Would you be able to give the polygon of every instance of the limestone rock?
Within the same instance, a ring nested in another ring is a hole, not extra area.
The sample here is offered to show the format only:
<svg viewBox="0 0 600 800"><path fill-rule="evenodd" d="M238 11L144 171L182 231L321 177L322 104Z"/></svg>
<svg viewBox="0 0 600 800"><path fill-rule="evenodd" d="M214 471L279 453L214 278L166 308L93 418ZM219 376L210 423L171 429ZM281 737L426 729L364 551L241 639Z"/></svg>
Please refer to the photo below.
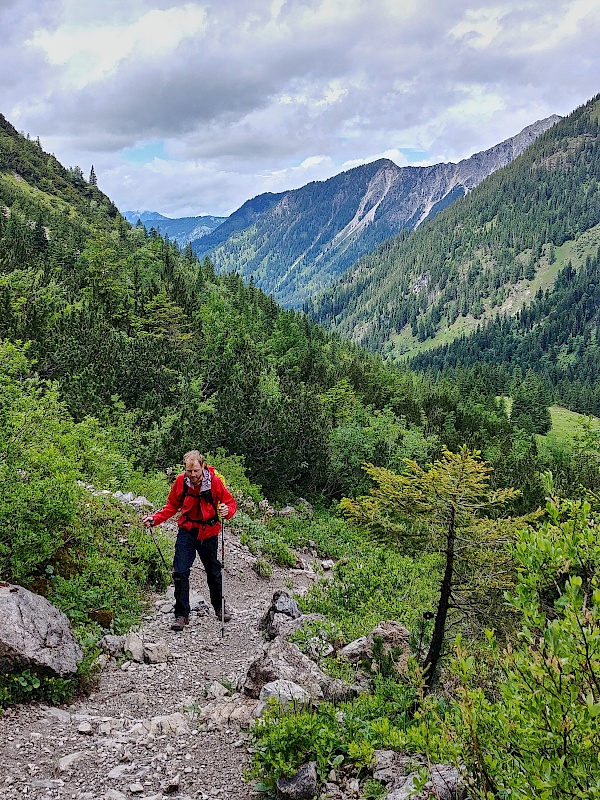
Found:
<svg viewBox="0 0 600 800"><path fill-rule="evenodd" d="M106 653L113 657L117 657L124 654L125 636L119 636L108 634L101 638L99 643L104 653Z"/></svg>
<svg viewBox="0 0 600 800"><path fill-rule="evenodd" d="M300 618L302 614L296 601L284 590L275 592L270 606L266 614L261 623L261 629L265 630L268 636L272 638L277 635L278 628L287 620Z"/></svg>
<svg viewBox="0 0 600 800"><path fill-rule="evenodd" d="M125 636L124 647L124 651L131 653L132 660L137 663L143 663L144 659L144 644L142 639L137 632L130 632Z"/></svg>
<svg viewBox="0 0 600 800"><path fill-rule="evenodd" d="M297 646L280 637L267 644L262 654L250 665L243 687L243 692L251 697L259 697L261 690L265 684L282 679L296 683L306 690L313 700L337 700L356 695L356 687L352 687L338 680L334 680L325 675L316 664L301 652Z"/></svg>
<svg viewBox="0 0 600 800"><path fill-rule="evenodd" d="M307 691L296 683L286 680L277 680L272 682L265 684L260 691L259 699L264 702L270 699L274 699L285 708L296 706L306 706L310 704L310 697Z"/></svg>
<svg viewBox="0 0 600 800"><path fill-rule="evenodd" d="M316 762L310 762L301 766L299 770L290 778L279 778L277 781L277 796L278 800L311 800L317 795L318 789L318 783L316 767Z"/></svg>
<svg viewBox="0 0 600 800"><path fill-rule="evenodd" d="M81 751L78 751L67 755L59 759L58 764L58 772L61 773L70 770L75 763L83 754Z"/></svg>
<svg viewBox="0 0 600 800"><path fill-rule="evenodd" d="M442 800L460 800L464 795L464 787L459 772L454 766L446 764L434 764L429 767L430 778L421 792L415 794L414 783L418 773L414 771L415 765L415 758L392 751L375 751L375 765L372 776L394 790L383 800L426 800L432 796Z"/></svg>
<svg viewBox="0 0 600 800"><path fill-rule="evenodd" d="M338 651L338 658L353 663L358 663L363 660L371 657L372 648L376 637L380 637L383 643L384 651L388 652L393 648L400 648L401 653L397 663L397 670L401 673L405 671L407 661L410 654L409 640L410 636L409 631L397 621L385 621L378 624L368 636L354 640Z"/></svg>
<svg viewBox="0 0 600 800"><path fill-rule="evenodd" d="M145 643L143 646L143 660L152 664L168 662L171 658L171 652L167 644L163 640L155 643Z"/></svg>
<svg viewBox="0 0 600 800"><path fill-rule="evenodd" d="M292 618L284 614L275 613L266 631L268 638L273 638L280 636L287 638L296 631L302 628L309 622L322 622L327 620L323 615L313 613L309 614L302 614L300 617Z"/></svg>
<svg viewBox="0 0 600 800"><path fill-rule="evenodd" d="M217 681L213 681L208 687L206 691L206 697L209 699L216 699L220 697L224 697L228 695L229 691L227 688Z"/></svg>
<svg viewBox="0 0 600 800"><path fill-rule="evenodd" d="M287 505L279 511L279 516L280 516L288 518L296 515L297 513L296 509L292 506Z"/></svg>
<svg viewBox="0 0 600 800"><path fill-rule="evenodd" d="M42 597L27 590L22 587L10 585L0 586L0 669L11 671L31 667L62 676L76 673L77 665L83 658L83 651L76 642L66 615Z"/></svg>
<svg viewBox="0 0 600 800"><path fill-rule="evenodd" d="M403 786L407 779L407 775L413 771L419 765L418 760L415 756L411 756L391 750L375 750L374 755L373 778L386 784L387 788L394 789Z"/></svg>

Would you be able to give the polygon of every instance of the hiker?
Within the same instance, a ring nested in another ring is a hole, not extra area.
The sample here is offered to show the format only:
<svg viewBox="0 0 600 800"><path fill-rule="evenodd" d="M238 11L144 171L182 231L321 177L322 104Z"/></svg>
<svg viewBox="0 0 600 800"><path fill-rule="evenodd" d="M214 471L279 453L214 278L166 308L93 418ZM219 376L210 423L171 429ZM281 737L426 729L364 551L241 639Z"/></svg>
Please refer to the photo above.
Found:
<svg viewBox="0 0 600 800"><path fill-rule="evenodd" d="M171 626L173 631L182 631L189 622L190 609L189 598L189 575L197 553L206 571L211 603L218 617L222 614L222 565L218 560L218 536L222 526L221 519L230 519L237 510L236 502L223 480L213 467L205 464L203 456L196 449L186 453L183 458L185 472L178 475L171 488L164 508L153 514L145 516L142 521L146 527L161 524L180 511L173 567L173 575L175 590L175 619ZM230 621L232 613L225 604L224 621Z"/></svg>

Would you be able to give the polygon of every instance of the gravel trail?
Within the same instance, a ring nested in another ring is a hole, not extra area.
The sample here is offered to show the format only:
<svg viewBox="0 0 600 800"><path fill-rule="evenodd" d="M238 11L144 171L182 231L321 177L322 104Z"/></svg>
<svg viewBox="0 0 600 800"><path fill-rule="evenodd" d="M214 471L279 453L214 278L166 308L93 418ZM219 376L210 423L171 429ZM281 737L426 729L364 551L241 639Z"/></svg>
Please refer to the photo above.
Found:
<svg viewBox="0 0 600 800"><path fill-rule="evenodd" d="M252 569L254 558L241 543L234 529L226 529L226 595L235 613L222 638L220 621L211 613L194 613L183 633L170 632L172 587L165 596L156 596L139 632L144 642L165 643L171 654L169 660L154 664L110 661L101 674L99 683L89 696L82 697L69 707L56 708L35 704L9 709L0 718L0 800L51 800L129 800L134 797L143 800L245 800L253 796L252 787L243 777L249 765L246 733L237 723L221 719L202 719L201 709L206 707L215 691L214 682L224 683L235 694L235 686L262 649L263 636L257 627L277 589L289 589L291 580L300 592L314 580L314 574L307 571L274 569L270 579L259 578ZM191 573L192 596L208 596L204 572L198 559Z"/></svg>

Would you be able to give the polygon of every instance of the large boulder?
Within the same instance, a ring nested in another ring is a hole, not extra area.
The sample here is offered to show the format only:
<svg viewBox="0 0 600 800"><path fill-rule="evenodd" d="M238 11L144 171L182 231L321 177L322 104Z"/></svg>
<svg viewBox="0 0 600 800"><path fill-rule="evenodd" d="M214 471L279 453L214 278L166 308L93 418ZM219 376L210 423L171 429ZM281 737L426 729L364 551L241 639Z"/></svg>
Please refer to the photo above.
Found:
<svg viewBox="0 0 600 800"><path fill-rule="evenodd" d="M251 697L258 698L264 685L279 680L290 681L299 685L307 692L313 700L339 700L357 695L357 688L338 680L332 679L325 675L313 661L301 652L298 647L281 637L277 637L265 647L263 653L250 666L242 688L244 693Z"/></svg>
<svg viewBox="0 0 600 800"><path fill-rule="evenodd" d="M3 583L0 587L0 669L11 671L29 668L60 676L76 673L78 663L83 659L83 651L76 642L66 615L42 597L31 592L22 587Z"/></svg>

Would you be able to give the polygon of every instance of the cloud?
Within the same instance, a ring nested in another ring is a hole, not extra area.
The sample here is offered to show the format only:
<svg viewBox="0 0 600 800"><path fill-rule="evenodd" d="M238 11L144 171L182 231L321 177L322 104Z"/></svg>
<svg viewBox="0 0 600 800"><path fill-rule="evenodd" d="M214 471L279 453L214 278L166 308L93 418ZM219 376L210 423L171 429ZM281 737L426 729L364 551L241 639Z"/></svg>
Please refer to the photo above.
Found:
<svg viewBox="0 0 600 800"><path fill-rule="evenodd" d="M198 0L104 0L4 0L0 18L6 42L0 54L2 112L69 164L81 163L85 172L93 162L101 184L122 208L151 206L169 215L194 206L206 213L219 213L262 191L295 188L300 180L321 180L350 165L367 162L387 152L399 164L458 160L505 139L536 119L567 112L600 91L600 62L595 55L600 34L600 4L595 0L505 0L496 3L444 0L225 0L212 4Z"/></svg>

